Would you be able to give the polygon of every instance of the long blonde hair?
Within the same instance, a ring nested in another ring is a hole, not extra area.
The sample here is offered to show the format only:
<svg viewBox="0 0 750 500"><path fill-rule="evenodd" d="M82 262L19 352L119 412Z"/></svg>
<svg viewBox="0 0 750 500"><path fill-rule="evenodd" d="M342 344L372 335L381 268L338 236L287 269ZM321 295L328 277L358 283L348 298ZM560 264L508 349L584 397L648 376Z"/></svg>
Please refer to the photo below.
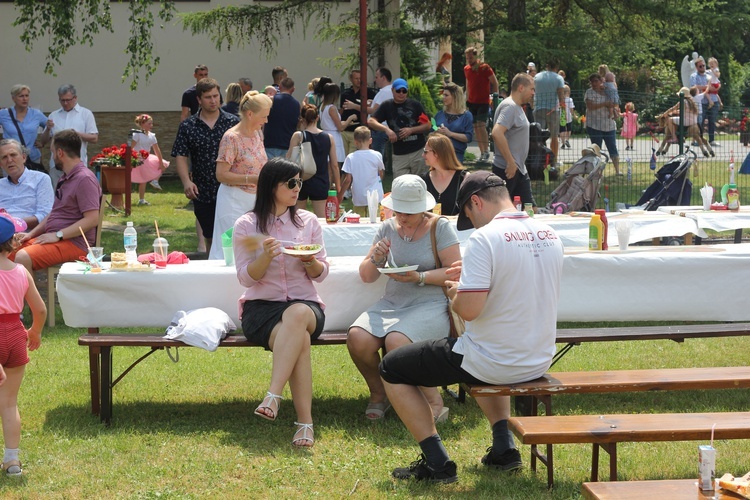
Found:
<svg viewBox="0 0 750 500"><path fill-rule="evenodd" d="M466 110L466 104L465 100L464 93L461 87L451 81L444 86L444 90L449 92L452 96L453 102L452 110L444 109L447 113L462 115Z"/></svg>
<svg viewBox="0 0 750 500"><path fill-rule="evenodd" d="M445 135L436 133L432 133L428 137L426 144L428 146L432 149L438 160L441 166L448 170L464 170L465 168L458 160L454 147L450 139ZM431 167L431 171L435 168Z"/></svg>

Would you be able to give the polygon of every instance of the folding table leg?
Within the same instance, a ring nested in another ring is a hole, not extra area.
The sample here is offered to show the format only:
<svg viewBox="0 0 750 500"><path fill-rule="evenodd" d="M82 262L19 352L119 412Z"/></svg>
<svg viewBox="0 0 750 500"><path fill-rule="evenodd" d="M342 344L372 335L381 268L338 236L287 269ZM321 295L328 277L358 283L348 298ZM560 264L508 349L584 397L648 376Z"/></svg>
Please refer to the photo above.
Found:
<svg viewBox="0 0 750 500"><path fill-rule="evenodd" d="M93 415L100 415L100 389L101 385L100 372L100 367L101 351L99 347L95 346L89 346L90 381L91 399L91 410Z"/></svg>
<svg viewBox="0 0 750 500"><path fill-rule="evenodd" d="M101 404L100 418L102 422L109 426L112 414L112 350L111 346L103 346L101 349L101 380L100 384Z"/></svg>

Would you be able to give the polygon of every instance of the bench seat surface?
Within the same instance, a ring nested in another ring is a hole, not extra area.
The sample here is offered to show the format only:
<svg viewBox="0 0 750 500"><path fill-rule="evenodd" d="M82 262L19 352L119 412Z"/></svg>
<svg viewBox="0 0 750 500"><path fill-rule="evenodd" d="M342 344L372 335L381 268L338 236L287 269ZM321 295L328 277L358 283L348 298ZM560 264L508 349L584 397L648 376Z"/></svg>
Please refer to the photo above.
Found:
<svg viewBox="0 0 750 500"><path fill-rule="evenodd" d="M166 347L189 347L181 341L166 339L162 335L146 334L86 334L79 337L78 344L84 346L120 346L125 347L129 346ZM312 345L329 345L342 344L346 343L347 332L323 332L318 339L312 341ZM242 335L229 335L220 343L219 347L257 347L258 345L249 341Z"/></svg>
<svg viewBox="0 0 750 500"><path fill-rule="evenodd" d="M514 417L509 420L510 426L523 444L544 444L597 443L710 440L712 427L716 422L715 439L750 439L750 412L733 412L731 413L682 413L658 414L583 415Z"/></svg>
<svg viewBox="0 0 750 500"><path fill-rule="evenodd" d="M703 491L698 488L696 479L681 479L675 480L620 481L610 482L584 482L582 488L583 498L587 500L641 500L649 498L678 499L697 499L736 500L742 498L731 493L726 493L722 490L715 491Z"/></svg>

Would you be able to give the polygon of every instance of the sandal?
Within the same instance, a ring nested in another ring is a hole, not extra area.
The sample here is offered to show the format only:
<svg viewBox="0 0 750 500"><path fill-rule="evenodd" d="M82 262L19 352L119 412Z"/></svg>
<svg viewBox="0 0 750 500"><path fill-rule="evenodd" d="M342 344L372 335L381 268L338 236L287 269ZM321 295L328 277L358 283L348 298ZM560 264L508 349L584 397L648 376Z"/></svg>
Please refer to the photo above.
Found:
<svg viewBox="0 0 750 500"><path fill-rule="evenodd" d="M387 398L383 402L377 403L368 403L365 413L366 418L372 421L378 420L383 418L385 414L391 407L391 405Z"/></svg>
<svg viewBox="0 0 750 500"><path fill-rule="evenodd" d="M313 432L313 423L304 423L294 422L299 427L295 433L292 441L292 445L299 448L307 448L312 447L314 443ZM308 444L302 444L304 443L310 443Z"/></svg>
<svg viewBox="0 0 750 500"><path fill-rule="evenodd" d="M278 395L268 392L260 405L255 409L254 414L271 421L275 420L279 411L280 400L284 398L280 395ZM270 412L270 416L267 412Z"/></svg>
<svg viewBox="0 0 750 500"><path fill-rule="evenodd" d="M3 471L5 471L6 475L11 476L18 476L22 475L21 461L14 459L3 463L1 467Z"/></svg>
<svg viewBox="0 0 750 500"><path fill-rule="evenodd" d="M444 408L443 406L438 414L439 415L434 415L434 420L435 424L444 422L448 420L449 412L449 408L444 406Z"/></svg>

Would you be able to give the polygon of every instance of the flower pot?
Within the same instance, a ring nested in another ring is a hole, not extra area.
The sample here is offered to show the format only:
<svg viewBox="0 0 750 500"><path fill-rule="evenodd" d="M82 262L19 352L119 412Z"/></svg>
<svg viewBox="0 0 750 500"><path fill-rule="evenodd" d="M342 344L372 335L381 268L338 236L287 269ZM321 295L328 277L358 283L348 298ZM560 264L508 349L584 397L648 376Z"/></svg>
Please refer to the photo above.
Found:
<svg viewBox="0 0 750 500"><path fill-rule="evenodd" d="M130 183L126 176L126 167L116 167L103 165L101 168L102 180L102 191L110 193L111 197L110 202L114 208L122 209L124 205L124 200L123 196L130 188Z"/></svg>

